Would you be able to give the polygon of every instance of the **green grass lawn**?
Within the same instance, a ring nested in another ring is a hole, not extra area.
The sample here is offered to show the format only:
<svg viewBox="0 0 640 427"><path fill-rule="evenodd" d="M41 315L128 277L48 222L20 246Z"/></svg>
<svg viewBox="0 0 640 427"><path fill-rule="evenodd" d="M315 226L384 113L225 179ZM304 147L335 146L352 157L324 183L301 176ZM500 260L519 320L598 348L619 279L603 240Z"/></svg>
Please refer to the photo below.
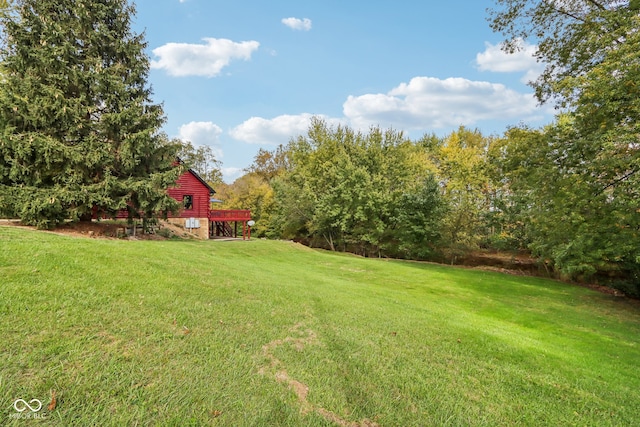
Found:
<svg viewBox="0 0 640 427"><path fill-rule="evenodd" d="M640 426L640 307L627 300L552 281L419 263L369 259L309 249L292 243L259 240L222 242L97 240L65 236L0 226L0 425L124 426L143 425L297 426L512 426ZM17 412L13 404L18 399L42 401L42 410ZM47 408L54 390L56 394L55 408Z"/></svg>

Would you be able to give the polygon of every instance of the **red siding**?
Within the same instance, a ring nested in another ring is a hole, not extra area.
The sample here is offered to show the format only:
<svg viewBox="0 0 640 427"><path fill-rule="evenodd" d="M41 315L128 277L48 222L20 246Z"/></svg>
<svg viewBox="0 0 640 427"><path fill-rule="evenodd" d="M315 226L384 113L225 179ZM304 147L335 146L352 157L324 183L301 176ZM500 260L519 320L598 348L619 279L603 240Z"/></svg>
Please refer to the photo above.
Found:
<svg viewBox="0 0 640 427"><path fill-rule="evenodd" d="M210 192L208 188L189 171L179 177L176 183L176 187L167 190L168 194L182 204L184 195L193 195L193 208L188 210L183 209L176 217L187 218L191 217L198 218L207 218L210 204ZM171 215L173 218L177 215Z"/></svg>

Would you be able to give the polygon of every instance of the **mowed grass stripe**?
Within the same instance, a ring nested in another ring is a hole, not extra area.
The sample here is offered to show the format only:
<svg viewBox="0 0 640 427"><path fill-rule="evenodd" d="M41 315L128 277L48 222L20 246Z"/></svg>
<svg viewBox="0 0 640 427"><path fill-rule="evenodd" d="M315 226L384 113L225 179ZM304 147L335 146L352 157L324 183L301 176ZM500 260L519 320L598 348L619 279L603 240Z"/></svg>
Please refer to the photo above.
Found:
<svg viewBox="0 0 640 427"><path fill-rule="evenodd" d="M370 259L309 249L290 242L254 240L247 242L137 241L84 239L0 226L0 357L0 419L10 425L23 425L12 405L16 398L49 400L51 390L58 392L57 404L43 423L53 425L358 425L640 425L640 378L637 367L640 356L640 309L632 302L558 282L420 263Z"/></svg>

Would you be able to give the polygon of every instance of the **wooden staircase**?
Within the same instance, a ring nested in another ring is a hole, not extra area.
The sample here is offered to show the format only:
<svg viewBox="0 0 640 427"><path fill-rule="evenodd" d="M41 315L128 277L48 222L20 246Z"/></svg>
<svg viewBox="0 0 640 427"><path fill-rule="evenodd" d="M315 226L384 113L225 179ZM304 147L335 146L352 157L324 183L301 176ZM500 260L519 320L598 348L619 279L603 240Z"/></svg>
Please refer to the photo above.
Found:
<svg viewBox="0 0 640 427"><path fill-rule="evenodd" d="M233 229L229 223L225 221L216 221L214 222L215 232L215 236L230 237L234 237L234 233Z"/></svg>

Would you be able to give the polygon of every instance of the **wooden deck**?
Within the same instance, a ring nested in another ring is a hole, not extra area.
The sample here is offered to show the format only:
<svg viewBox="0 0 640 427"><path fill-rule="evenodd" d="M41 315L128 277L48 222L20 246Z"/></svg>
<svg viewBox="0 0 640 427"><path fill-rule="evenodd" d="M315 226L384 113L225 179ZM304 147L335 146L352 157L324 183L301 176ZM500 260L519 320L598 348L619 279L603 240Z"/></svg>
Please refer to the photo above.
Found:
<svg viewBox="0 0 640 427"><path fill-rule="evenodd" d="M246 237L250 237L250 224L247 223L251 220L251 215L250 210L214 210L210 209L208 213L208 218L210 222L210 227L209 238L238 238L238 223L241 223L241 233L243 241Z"/></svg>
<svg viewBox="0 0 640 427"><path fill-rule="evenodd" d="M214 221L247 221L251 220L251 215L250 210L209 210L209 220Z"/></svg>

